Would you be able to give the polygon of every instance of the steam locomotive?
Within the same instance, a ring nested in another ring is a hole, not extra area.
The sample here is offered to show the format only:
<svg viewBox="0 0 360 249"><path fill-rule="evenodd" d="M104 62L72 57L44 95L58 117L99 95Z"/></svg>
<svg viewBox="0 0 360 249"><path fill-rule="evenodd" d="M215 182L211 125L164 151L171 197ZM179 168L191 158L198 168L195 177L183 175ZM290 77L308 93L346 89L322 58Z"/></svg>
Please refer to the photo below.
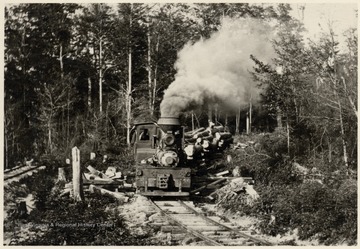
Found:
<svg viewBox="0 0 360 249"><path fill-rule="evenodd" d="M132 130L132 140L134 147L136 166L136 187L139 194L146 196L188 196L191 185L191 168L187 159L188 157L184 151L184 130L177 117L161 117L157 123L144 123L136 124Z"/></svg>

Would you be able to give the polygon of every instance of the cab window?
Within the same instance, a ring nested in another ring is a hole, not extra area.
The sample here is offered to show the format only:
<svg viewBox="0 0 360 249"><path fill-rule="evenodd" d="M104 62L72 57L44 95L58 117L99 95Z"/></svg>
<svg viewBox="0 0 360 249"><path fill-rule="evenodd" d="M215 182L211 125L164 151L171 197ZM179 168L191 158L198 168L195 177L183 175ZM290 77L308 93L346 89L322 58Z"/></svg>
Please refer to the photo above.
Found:
<svg viewBox="0 0 360 249"><path fill-rule="evenodd" d="M146 141L150 140L149 131L148 129L141 129L140 131L139 140L142 141Z"/></svg>

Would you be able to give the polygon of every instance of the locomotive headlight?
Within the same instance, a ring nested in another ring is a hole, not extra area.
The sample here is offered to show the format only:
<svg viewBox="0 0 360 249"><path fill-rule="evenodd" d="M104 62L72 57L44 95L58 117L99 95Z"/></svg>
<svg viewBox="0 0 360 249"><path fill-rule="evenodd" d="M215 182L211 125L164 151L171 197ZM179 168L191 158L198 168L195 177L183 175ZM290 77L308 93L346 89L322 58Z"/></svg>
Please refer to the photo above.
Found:
<svg viewBox="0 0 360 249"><path fill-rule="evenodd" d="M167 134L164 139L164 143L168 146L170 146L174 144L175 142L175 136L171 134Z"/></svg>

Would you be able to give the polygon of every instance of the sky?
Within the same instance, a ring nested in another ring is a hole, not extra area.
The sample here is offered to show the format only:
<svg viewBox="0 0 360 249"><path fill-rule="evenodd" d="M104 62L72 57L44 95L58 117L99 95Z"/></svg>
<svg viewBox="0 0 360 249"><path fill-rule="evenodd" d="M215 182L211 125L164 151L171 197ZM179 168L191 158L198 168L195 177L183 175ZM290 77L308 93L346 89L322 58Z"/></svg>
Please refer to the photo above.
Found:
<svg viewBox="0 0 360 249"><path fill-rule="evenodd" d="M355 10L357 10L357 4L353 3L291 3L292 10L291 14L296 18L303 21L305 27L308 31L307 34L307 38L315 41L318 39L321 32L329 32L329 21L332 25L332 27L340 43L341 48L344 44L345 39L343 35L344 31L345 31L351 27L357 27L358 21ZM303 6L305 7L303 14L299 8Z"/></svg>

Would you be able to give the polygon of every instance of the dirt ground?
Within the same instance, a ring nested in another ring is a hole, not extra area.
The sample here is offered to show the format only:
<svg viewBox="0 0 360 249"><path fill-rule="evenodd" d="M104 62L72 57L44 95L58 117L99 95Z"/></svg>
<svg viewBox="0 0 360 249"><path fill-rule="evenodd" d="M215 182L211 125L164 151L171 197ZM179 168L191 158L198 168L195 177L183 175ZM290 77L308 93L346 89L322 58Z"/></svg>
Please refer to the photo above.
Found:
<svg viewBox="0 0 360 249"><path fill-rule="evenodd" d="M231 226L235 227L253 236L267 241L274 244L281 244L285 242L293 241L300 246L315 246L319 245L317 241L307 241L299 240L296 230L283 236L277 236L275 237L259 233L259 232L256 228L256 224L260 221L255 218L247 216L241 216L237 214L230 213L225 210L221 210L214 204L202 204L201 207L192 205L192 202L185 202L198 211L203 211L215 214L219 217L222 217L227 224L231 223ZM159 216L155 209L151 209L151 205L145 197L136 195L128 202L118 208L121 214L126 220L129 227L137 234L143 234L149 230L149 226L155 218L155 216ZM203 242L196 241L196 238L186 238L188 239L183 241L183 245L192 246L197 246L204 245ZM165 239L164 244L168 243L166 240L168 235L163 234L159 231L155 231L154 238L161 239ZM219 218L220 223L223 222Z"/></svg>

